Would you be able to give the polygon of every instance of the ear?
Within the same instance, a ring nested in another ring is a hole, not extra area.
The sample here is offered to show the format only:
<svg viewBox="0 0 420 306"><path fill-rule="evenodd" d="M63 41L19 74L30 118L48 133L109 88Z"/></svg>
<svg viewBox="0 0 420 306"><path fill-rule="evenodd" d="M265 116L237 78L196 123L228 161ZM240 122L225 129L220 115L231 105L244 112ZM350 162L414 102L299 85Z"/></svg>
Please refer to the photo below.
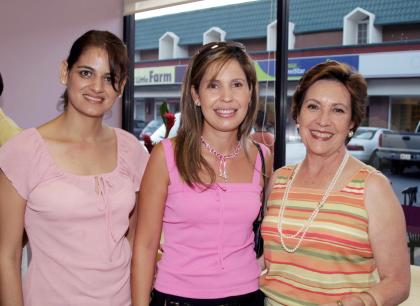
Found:
<svg viewBox="0 0 420 306"><path fill-rule="evenodd" d="M199 100L199 96L196 90L195 90L194 86L191 86L191 95L194 102L198 100Z"/></svg>
<svg viewBox="0 0 420 306"><path fill-rule="evenodd" d="M349 130L352 130L353 129L355 125L353 121L351 121L349 125Z"/></svg>
<svg viewBox="0 0 420 306"><path fill-rule="evenodd" d="M118 97L121 98L122 95L126 84L127 79L124 79L121 85L120 89L118 93Z"/></svg>
<svg viewBox="0 0 420 306"><path fill-rule="evenodd" d="M63 60L61 64L60 78L60 82L64 85L67 85L68 75L68 65L67 61Z"/></svg>

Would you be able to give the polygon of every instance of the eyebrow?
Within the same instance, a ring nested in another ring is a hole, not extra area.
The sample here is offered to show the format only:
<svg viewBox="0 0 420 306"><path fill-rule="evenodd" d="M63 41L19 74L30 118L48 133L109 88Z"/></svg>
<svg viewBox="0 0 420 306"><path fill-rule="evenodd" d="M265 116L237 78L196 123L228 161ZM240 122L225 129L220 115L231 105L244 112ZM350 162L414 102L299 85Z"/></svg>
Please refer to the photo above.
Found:
<svg viewBox="0 0 420 306"><path fill-rule="evenodd" d="M216 78L212 78L210 79L204 79L201 81L206 82L220 81L219 82L222 80ZM235 81L240 81L247 82L247 79L245 78L235 78L231 80L230 81L230 82Z"/></svg>
<svg viewBox="0 0 420 306"><path fill-rule="evenodd" d="M92 67L84 65L80 65L76 67L79 68L83 68L91 70L94 70Z"/></svg>
<svg viewBox="0 0 420 306"><path fill-rule="evenodd" d="M91 71L95 71L95 69L89 66L85 65L80 65L76 67L79 69L87 69ZM103 75L111 75L111 72L107 72Z"/></svg>
<svg viewBox="0 0 420 306"><path fill-rule="evenodd" d="M309 98L311 99L304 100L303 103L310 102L315 102L319 104L323 104L318 100L313 98ZM341 102L336 102L338 103L333 103L332 106L342 106L346 108L350 108L347 105Z"/></svg>

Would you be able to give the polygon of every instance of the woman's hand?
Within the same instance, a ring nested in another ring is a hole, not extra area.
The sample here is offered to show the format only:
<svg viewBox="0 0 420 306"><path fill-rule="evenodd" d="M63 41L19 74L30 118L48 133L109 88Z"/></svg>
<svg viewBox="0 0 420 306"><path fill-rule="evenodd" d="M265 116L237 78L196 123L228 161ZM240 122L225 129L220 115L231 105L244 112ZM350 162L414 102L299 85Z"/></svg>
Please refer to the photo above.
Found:
<svg viewBox="0 0 420 306"><path fill-rule="evenodd" d="M321 304L321 306L369 306L372 304L365 304L359 294L353 294L341 298L334 302L330 303ZM341 301L341 304L338 302Z"/></svg>

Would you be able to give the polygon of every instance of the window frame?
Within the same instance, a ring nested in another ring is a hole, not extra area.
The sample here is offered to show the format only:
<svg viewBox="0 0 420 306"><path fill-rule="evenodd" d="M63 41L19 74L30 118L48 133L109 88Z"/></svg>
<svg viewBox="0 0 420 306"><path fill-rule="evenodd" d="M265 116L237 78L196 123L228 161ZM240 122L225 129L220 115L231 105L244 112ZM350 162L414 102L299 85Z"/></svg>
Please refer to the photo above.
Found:
<svg viewBox="0 0 420 306"><path fill-rule="evenodd" d="M289 18L289 0L277 0L277 16L276 31L277 33L275 59L276 57L276 71L275 94L274 100L275 108L275 122L276 136L275 141L274 168L276 169L285 165L285 155L286 153L284 140L286 135L286 122L288 113L287 106L287 82L288 44ZM124 34L123 39L128 49L129 61L129 65L127 81L123 97L122 110L122 128L130 132L133 130L134 98L134 54L135 44L134 40L135 34L135 19L134 14L124 16L123 29Z"/></svg>

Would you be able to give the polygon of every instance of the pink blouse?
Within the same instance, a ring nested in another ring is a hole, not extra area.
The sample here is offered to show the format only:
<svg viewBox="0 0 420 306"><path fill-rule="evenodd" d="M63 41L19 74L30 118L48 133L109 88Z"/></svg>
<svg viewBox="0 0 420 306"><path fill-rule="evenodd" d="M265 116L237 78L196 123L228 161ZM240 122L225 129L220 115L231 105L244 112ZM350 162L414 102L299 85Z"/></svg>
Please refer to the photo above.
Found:
<svg viewBox="0 0 420 306"><path fill-rule="evenodd" d="M198 189L192 189L181 180L176 165L171 141L167 139L162 141L164 147L166 160L170 181L163 219L163 231L164 235L163 254L158 266L155 288L160 292L189 298L208 299L246 294L258 290L258 282L260 270L253 247L254 234L252 230L252 225L258 214L261 203L260 198L261 188L260 184L261 170L261 161L258 154L256 159L254 173L252 179L249 183L223 183L215 184L205 191Z"/></svg>
<svg viewBox="0 0 420 306"><path fill-rule="evenodd" d="M114 129L117 138L118 160L116 168L111 172L93 176L80 176L63 171L57 166L49 152L45 142L37 130L33 128L24 131L12 139L0 149L0 167L18 192L27 202L25 213L25 229L28 235L32 256L28 271L23 281L24 306L130 306L130 268L131 250L125 235L129 225L129 215L135 204L135 194L138 190L148 157L147 152L132 135L120 129Z"/></svg>

